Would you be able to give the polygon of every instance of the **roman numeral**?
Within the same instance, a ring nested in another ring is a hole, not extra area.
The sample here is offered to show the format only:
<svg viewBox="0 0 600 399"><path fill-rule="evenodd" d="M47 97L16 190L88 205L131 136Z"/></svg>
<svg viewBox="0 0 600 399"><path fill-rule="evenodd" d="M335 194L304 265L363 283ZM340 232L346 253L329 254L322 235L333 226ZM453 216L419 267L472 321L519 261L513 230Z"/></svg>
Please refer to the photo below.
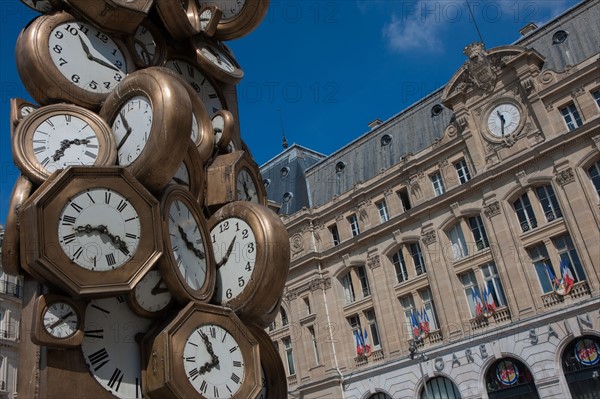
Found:
<svg viewBox="0 0 600 399"><path fill-rule="evenodd" d="M209 94L208 97L212 99L218 98L217 94Z"/></svg>
<svg viewBox="0 0 600 399"><path fill-rule="evenodd" d="M52 127L54 127L54 126L53 122L49 119L45 121L47 122L46 123Z"/></svg>
<svg viewBox="0 0 600 399"><path fill-rule="evenodd" d="M122 199L117 207L117 209L120 213L121 212L127 207L128 203L123 200Z"/></svg>
<svg viewBox="0 0 600 399"><path fill-rule="evenodd" d="M238 348L238 346L236 346L232 347L229 351L230 353L234 353Z"/></svg>
<svg viewBox="0 0 600 399"><path fill-rule="evenodd" d="M240 381L240 377L238 376L234 373L232 373L231 379L234 383L239 384Z"/></svg>
<svg viewBox="0 0 600 399"><path fill-rule="evenodd" d="M73 202L72 203L71 201L70 206L74 209L79 213L84 209L79 205Z"/></svg>
<svg viewBox="0 0 600 399"><path fill-rule="evenodd" d="M117 296L116 299L119 304L124 303L125 301L125 297L121 295L122 296Z"/></svg>
<svg viewBox="0 0 600 399"><path fill-rule="evenodd" d="M79 258L81 255L83 251L83 248L81 247L79 247L75 252L73 255L73 259L79 259Z"/></svg>
<svg viewBox="0 0 600 399"><path fill-rule="evenodd" d="M88 191L87 195L92 203L95 203L94 199L92 197Z"/></svg>
<svg viewBox="0 0 600 399"><path fill-rule="evenodd" d="M76 222L76 218L71 216L65 215L62 220L62 225L67 225L65 226L72 225Z"/></svg>
<svg viewBox="0 0 600 399"><path fill-rule="evenodd" d="M196 358L195 356L190 356L192 357L186 357L185 360L187 362L195 362Z"/></svg>
<svg viewBox="0 0 600 399"><path fill-rule="evenodd" d="M182 72L181 68L177 62L174 62L173 65L175 69L176 69L179 74L182 74Z"/></svg>
<svg viewBox="0 0 600 399"><path fill-rule="evenodd" d="M112 266L116 264L116 260L115 259L114 254L111 253L106 255L106 260L109 266Z"/></svg>
<svg viewBox="0 0 600 399"><path fill-rule="evenodd" d="M129 256L130 252L131 251L127 250L129 249L123 246L120 246L119 249L125 256Z"/></svg>
<svg viewBox="0 0 600 399"><path fill-rule="evenodd" d="M193 368L193 369L188 372L189 377L187 377L193 381L199 376L199 373L197 368Z"/></svg>
<svg viewBox="0 0 600 399"><path fill-rule="evenodd" d="M89 157L93 159L96 159L97 155L93 153L88 151L84 151L86 152L84 154Z"/></svg>
<svg viewBox="0 0 600 399"><path fill-rule="evenodd" d="M213 388L214 388L214 395L217 399L219 396L218 389L215 385Z"/></svg>
<svg viewBox="0 0 600 399"><path fill-rule="evenodd" d="M110 203L112 193L108 192L105 192L105 203L108 204Z"/></svg>
<svg viewBox="0 0 600 399"><path fill-rule="evenodd" d="M75 235L74 233L61 237L63 238L63 242L65 245L70 243L74 241L75 239Z"/></svg>
<svg viewBox="0 0 600 399"><path fill-rule="evenodd" d="M216 338L216 329L214 327L210 327L210 334L213 339Z"/></svg>
<svg viewBox="0 0 600 399"><path fill-rule="evenodd" d="M190 65L187 66L188 74L189 76L193 78L195 74L194 68Z"/></svg>
<svg viewBox="0 0 600 399"><path fill-rule="evenodd" d="M69 123L71 122L72 116L70 115L64 115L65 117L66 122Z"/></svg>
<svg viewBox="0 0 600 399"><path fill-rule="evenodd" d="M89 355L88 359L96 372L98 370L110 361L109 356L105 348L103 348Z"/></svg>
<svg viewBox="0 0 600 399"><path fill-rule="evenodd" d="M124 376L123 372L120 369L116 368L111 377L108 383L109 388L113 388L118 392L121 383ZM115 386L116 383L116 388Z"/></svg>
<svg viewBox="0 0 600 399"><path fill-rule="evenodd" d="M207 388L207 384L205 380L204 379L200 387L200 389L204 392L202 393L206 393Z"/></svg>
<svg viewBox="0 0 600 399"><path fill-rule="evenodd" d="M126 233L125 237L126 236L128 238L133 239L137 239L138 237L134 234L130 233Z"/></svg>
<svg viewBox="0 0 600 399"><path fill-rule="evenodd" d="M225 340L227 336L227 332L225 331L223 335L221 343L222 341L222 344Z"/></svg>
<svg viewBox="0 0 600 399"><path fill-rule="evenodd" d="M233 361L233 366L236 367L242 367L242 363L239 361Z"/></svg>
<svg viewBox="0 0 600 399"><path fill-rule="evenodd" d="M103 339L104 337L104 330L102 329L97 329L95 330L88 330L84 331L84 335L85 337Z"/></svg>
<svg viewBox="0 0 600 399"><path fill-rule="evenodd" d="M47 166L50 160L49 157L46 157L41 163L42 166L45 167L46 167L46 164Z"/></svg>
<svg viewBox="0 0 600 399"><path fill-rule="evenodd" d="M38 154L46 150L48 148L44 146L40 146L42 147L37 147L33 149L35 154Z"/></svg>

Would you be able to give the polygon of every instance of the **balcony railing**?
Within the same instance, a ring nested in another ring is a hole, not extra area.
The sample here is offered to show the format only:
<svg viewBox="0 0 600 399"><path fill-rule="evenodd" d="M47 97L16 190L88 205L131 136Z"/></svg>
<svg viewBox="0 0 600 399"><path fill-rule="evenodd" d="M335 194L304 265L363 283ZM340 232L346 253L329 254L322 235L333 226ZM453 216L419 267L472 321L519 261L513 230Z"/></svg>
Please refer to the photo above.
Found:
<svg viewBox="0 0 600 399"><path fill-rule="evenodd" d="M384 353L382 349L377 349L373 351L372 351L370 355L370 356L361 355L354 358L355 366L356 368L364 366L370 363L372 363L380 361L384 359Z"/></svg>
<svg viewBox="0 0 600 399"><path fill-rule="evenodd" d="M511 319L510 311L508 307L502 307L504 308L499 308L494 312L493 317L495 322L498 323L504 322L506 321L510 321Z"/></svg>
<svg viewBox="0 0 600 399"><path fill-rule="evenodd" d="M443 339L442 331L440 330L436 330L430 332L427 338L429 339L430 344L434 344L442 341Z"/></svg>
<svg viewBox="0 0 600 399"><path fill-rule="evenodd" d="M23 291L22 285L13 283L6 280L0 280L0 294L3 294L13 296L22 299Z"/></svg>
<svg viewBox="0 0 600 399"><path fill-rule="evenodd" d="M544 307L551 307L560 304L564 302L566 298L576 299L581 297L590 295L590 290L587 281L581 281L574 284L571 290L568 295L563 296L558 294L554 292L549 293L541 296L543 303Z"/></svg>
<svg viewBox="0 0 600 399"><path fill-rule="evenodd" d="M288 382L288 386L295 385L297 384L297 378L296 374L294 374L287 377Z"/></svg>
<svg viewBox="0 0 600 399"><path fill-rule="evenodd" d="M16 328L10 328L10 325L8 329L0 329L0 339L13 340L19 339L18 338L18 332Z"/></svg>

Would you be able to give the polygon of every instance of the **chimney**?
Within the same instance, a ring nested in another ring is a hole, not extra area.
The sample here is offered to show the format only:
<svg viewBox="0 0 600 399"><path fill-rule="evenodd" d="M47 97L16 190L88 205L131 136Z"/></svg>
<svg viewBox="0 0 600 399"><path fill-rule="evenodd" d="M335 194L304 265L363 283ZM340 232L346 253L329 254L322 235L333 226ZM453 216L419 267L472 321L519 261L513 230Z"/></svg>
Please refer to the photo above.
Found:
<svg viewBox="0 0 600 399"><path fill-rule="evenodd" d="M525 36L531 32L537 29L538 27L535 23L531 22L530 22L519 30L519 33L523 36Z"/></svg>
<svg viewBox="0 0 600 399"><path fill-rule="evenodd" d="M379 119L377 118L368 124L368 126L372 129L373 129L383 124L383 122Z"/></svg>

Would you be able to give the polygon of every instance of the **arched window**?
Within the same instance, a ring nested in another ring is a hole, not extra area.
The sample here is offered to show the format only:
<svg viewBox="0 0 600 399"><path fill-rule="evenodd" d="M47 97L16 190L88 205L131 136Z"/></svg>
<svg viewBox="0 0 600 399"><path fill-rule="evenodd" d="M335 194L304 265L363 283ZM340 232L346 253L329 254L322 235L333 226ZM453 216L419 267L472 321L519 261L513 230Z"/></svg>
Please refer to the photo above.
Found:
<svg viewBox="0 0 600 399"><path fill-rule="evenodd" d="M457 387L450 379L441 376L430 379L426 382L425 387L422 388L420 396L421 399L461 399L461 395Z"/></svg>
<svg viewBox="0 0 600 399"><path fill-rule="evenodd" d="M596 377L600 374L600 338L593 336L585 336L572 341L565 349L562 356L562 365L564 374L568 384L571 395L573 399L600 398L600 378Z"/></svg>
<svg viewBox="0 0 600 399"><path fill-rule="evenodd" d="M382 392L378 392L370 396L369 397L368 399L393 399L387 394Z"/></svg>
<svg viewBox="0 0 600 399"><path fill-rule="evenodd" d="M600 197L600 160L598 160L587 169L587 171L593 185L598 196L599 199Z"/></svg>
<svg viewBox="0 0 600 399"><path fill-rule="evenodd" d="M287 314L283 307L280 307L281 319L281 325L284 326L288 325L289 322Z"/></svg>
<svg viewBox="0 0 600 399"><path fill-rule="evenodd" d="M539 399L539 395L535 386L533 377L529 369L521 362L515 359L509 358L502 358L493 363L489 368L486 375L486 386L489 399Z"/></svg>

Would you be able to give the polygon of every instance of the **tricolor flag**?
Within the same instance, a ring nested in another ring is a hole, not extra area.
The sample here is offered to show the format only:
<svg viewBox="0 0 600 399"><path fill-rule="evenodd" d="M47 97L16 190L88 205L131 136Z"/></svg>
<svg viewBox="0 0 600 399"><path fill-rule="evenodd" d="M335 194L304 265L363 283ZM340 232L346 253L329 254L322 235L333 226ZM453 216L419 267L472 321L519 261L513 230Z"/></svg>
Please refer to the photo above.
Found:
<svg viewBox="0 0 600 399"><path fill-rule="evenodd" d="M560 284L559 280L558 279L554 274L552 270L548 265L545 261L544 264L546 271L549 277L554 289L556 290L556 289Z"/></svg>
<svg viewBox="0 0 600 399"><path fill-rule="evenodd" d="M368 335L366 327L364 330L364 339L363 341L365 354L366 356L370 356L371 354L371 347L368 340Z"/></svg>
<svg viewBox="0 0 600 399"><path fill-rule="evenodd" d="M419 315L420 327L421 331L425 334L429 334L430 330L430 320L425 309L424 306Z"/></svg>
<svg viewBox="0 0 600 399"><path fill-rule="evenodd" d="M491 290L489 290L487 286L484 286L483 294L484 296L485 305L488 311L491 313L495 312L496 308L496 306Z"/></svg>
<svg viewBox="0 0 600 399"><path fill-rule="evenodd" d="M414 337L416 338L420 336L421 331L418 323L413 311L413 309L411 309L411 321L413 332Z"/></svg>
<svg viewBox="0 0 600 399"><path fill-rule="evenodd" d="M475 311L477 316L481 316L483 313L483 303L479 294L478 289L477 291L474 287L470 287L472 288L473 299L475 302Z"/></svg>
<svg viewBox="0 0 600 399"><path fill-rule="evenodd" d="M574 277L570 269L566 260L565 259L561 259L561 272L563 280L565 285L566 293L568 293L574 284Z"/></svg>
<svg viewBox="0 0 600 399"><path fill-rule="evenodd" d="M364 353L364 345L360 336L359 330L355 330L356 348L356 349L357 356L362 356Z"/></svg>

